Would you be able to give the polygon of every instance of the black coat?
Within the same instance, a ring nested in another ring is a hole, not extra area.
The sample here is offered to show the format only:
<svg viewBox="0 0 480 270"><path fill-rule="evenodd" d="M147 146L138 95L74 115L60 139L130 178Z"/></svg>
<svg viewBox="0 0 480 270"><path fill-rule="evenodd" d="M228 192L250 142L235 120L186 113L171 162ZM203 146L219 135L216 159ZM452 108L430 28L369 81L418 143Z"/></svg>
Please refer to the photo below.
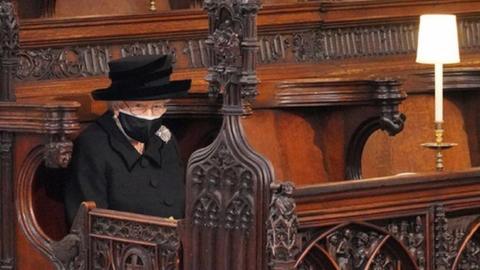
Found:
<svg viewBox="0 0 480 270"><path fill-rule="evenodd" d="M74 143L71 165L71 175L65 189L65 202L69 223L73 221L79 206L84 201L95 201L98 207L164 217L184 218L184 170L181 163L176 142L173 136L166 143L157 136L153 136L146 147L143 156L138 153L115 123L111 112L107 112L82 132Z"/></svg>

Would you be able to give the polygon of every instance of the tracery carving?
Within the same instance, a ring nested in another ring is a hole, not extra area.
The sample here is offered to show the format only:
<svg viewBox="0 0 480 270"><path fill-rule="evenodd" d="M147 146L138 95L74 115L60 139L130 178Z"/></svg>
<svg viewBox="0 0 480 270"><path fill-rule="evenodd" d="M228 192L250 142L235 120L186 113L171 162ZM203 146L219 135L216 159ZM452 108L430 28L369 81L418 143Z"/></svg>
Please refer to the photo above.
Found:
<svg viewBox="0 0 480 270"><path fill-rule="evenodd" d="M226 207L225 220L225 229L247 230L251 227L253 212L252 214L251 204L248 200L248 195L237 194Z"/></svg>
<svg viewBox="0 0 480 270"><path fill-rule="evenodd" d="M206 227L210 227L215 228L219 226L220 216L220 208L219 204L212 194L205 194L198 198L193 207L193 223L196 225L200 225Z"/></svg>

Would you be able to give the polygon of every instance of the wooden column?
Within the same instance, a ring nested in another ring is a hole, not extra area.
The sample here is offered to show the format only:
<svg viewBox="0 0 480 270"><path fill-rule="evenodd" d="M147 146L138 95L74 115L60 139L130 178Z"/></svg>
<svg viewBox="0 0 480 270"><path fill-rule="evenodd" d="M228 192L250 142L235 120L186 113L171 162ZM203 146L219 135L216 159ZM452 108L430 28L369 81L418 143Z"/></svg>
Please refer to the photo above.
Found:
<svg viewBox="0 0 480 270"><path fill-rule="evenodd" d="M0 215L1 219L0 226L0 269L14 269L15 265L15 220L13 190L13 157L12 146L14 139L14 135L12 132L0 131ZM14 71L18 63L17 59L19 42L18 37L19 30L16 17L15 17L13 5L10 1L0 1L0 85L0 101L6 101L15 102L15 92L12 84Z"/></svg>
<svg viewBox="0 0 480 270"><path fill-rule="evenodd" d="M209 91L212 96L223 95L223 105L221 111L223 115L223 125L215 141L210 145L193 153L187 166L186 191L187 197L184 269L207 269L242 270L265 269L267 265L266 252L266 221L270 197L270 184L273 180L273 173L268 161L255 152L249 145L239 118L248 113L246 98L254 98L257 93L257 80L255 70L256 53L257 49L256 23L255 19L260 5L258 1L207 1L204 5L209 14L209 35L206 42L210 56L209 71L206 79L209 83Z"/></svg>

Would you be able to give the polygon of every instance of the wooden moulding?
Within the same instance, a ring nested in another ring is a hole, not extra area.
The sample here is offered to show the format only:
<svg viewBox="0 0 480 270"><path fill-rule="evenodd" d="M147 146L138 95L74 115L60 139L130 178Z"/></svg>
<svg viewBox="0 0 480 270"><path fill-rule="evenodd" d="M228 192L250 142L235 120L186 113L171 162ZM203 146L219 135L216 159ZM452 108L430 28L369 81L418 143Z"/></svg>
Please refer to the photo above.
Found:
<svg viewBox="0 0 480 270"><path fill-rule="evenodd" d="M475 168L465 171L442 173L424 173L400 175L391 177L374 178L358 181L306 186L298 188L293 195L297 203L300 226L307 227L317 224L329 224L354 219L371 219L375 217L392 215L392 213L421 211L433 204L440 201L452 209L465 207L479 203L480 169Z"/></svg>
<svg viewBox="0 0 480 270"><path fill-rule="evenodd" d="M444 83L443 90L446 92L455 92L476 91L480 90L480 68L472 67L468 67L458 68L460 67L451 68L447 67L444 71L443 79ZM426 93L432 93L434 90L434 74L433 69L431 70L417 73L413 75L415 83L412 88L408 92L417 94Z"/></svg>
<svg viewBox="0 0 480 270"><path fill-rule="evenodd" d="M330 79L303 79L301 80L292 80L279 83L275 96L277 107L298 107L321 106L337 106L360 105L374 105L384 98L379 91L380 80L352 80ZM397 90L392 92L389 98L398 102L406 98L406 93ZM396 85L396 82L392 80Z"/></svg>
<svg viewBox="0 0 480 270"><path fill-rule="evenodd" d="M33 133L52 134L58 133L69 134L77 132L80 128L76 111L80 105L76 102L63 102L42 104L34 103L22 103L0 102L0 130L5 131L12 132Z"/></svg>
<svg viewBox="0 0 480 270"><path fill-rule="evenodd" d="M120 42L135 39L146 39L160 36L167 38L191 36L205 37L208 29L206 15L200 10L179 10L152 14L121 16L111 16L59 19L25 20L21 22L20 40L22 48L86 43L96 41ZM305 24L332 23L345 23L352 21L382 20L386 21L397 20L401 17L415 17L426 12L446 12L460 14L466 14L480 10L480 1L451 0L433 1L423 1L399 0L386 2L379 0L358 3L350 2L321 3L320 1L290 4L267 6L260 12L258 21L260 33L273 30L304 29Z"/></svg>

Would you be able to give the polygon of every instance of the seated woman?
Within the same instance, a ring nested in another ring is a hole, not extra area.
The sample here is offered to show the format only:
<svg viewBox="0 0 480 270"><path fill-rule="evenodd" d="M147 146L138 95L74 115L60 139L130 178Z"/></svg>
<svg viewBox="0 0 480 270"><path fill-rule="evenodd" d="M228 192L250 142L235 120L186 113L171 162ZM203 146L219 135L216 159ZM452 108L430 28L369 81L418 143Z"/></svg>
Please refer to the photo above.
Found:
<svg viewBox="0 0 480 270"><path fill-rule="evenodd" d="M164 217L184 218L184 171L175 139L166 126L162 125L162 116L166 111L168 99L186 95L191 84L191 80L170 81L169 77L172 72L172 57L168 56L145 56L129 57L109 62L110 71L109 76L112 82L110 87L93 91L92 95L95 100L109 101L110 109L95 122L86 128L77 138L74 145L71 167L71 176L65 190L65 202L69 223L73 221L79 206L84 201L94 201L98 207Z"/></svg>

